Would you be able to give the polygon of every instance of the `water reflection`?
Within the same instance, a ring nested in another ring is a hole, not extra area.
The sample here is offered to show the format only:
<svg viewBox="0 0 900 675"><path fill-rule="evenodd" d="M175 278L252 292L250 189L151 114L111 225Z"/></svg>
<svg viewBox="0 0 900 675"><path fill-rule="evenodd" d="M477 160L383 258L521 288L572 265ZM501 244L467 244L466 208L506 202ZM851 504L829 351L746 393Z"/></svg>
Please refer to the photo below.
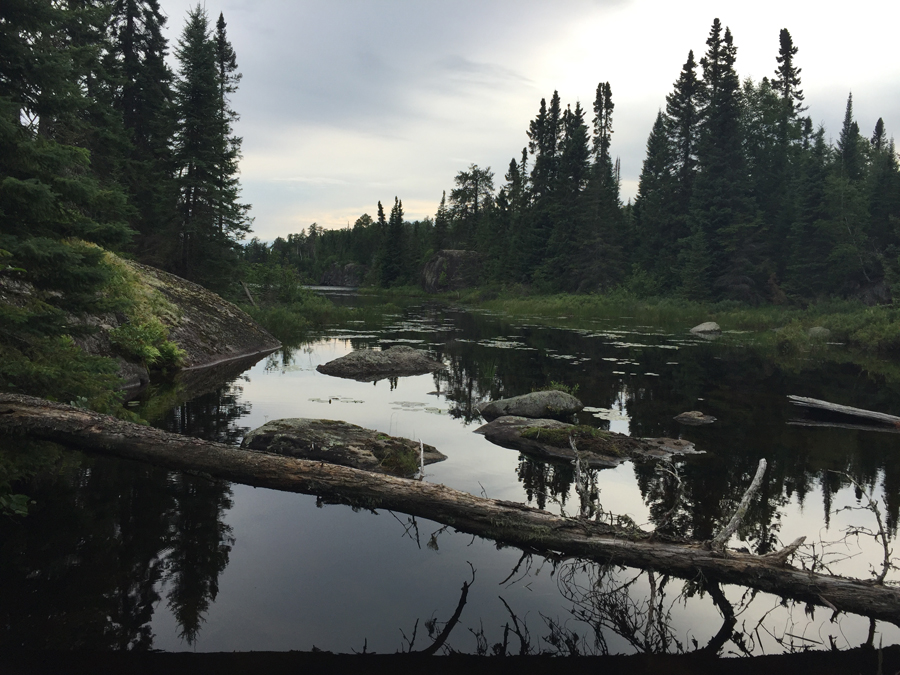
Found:
<svg viewBox="0 0 900 675"><path fill-rule="evenodd" d="M757 554L779 547L792 507L815 511L827 526L837 506L834 498L854 481L866 489L883 488L887 530L895 537L900 507L900 460L892 434L786 425L798 413L786 402L786 394L799 394L896 414L900 412L898 383L835 360L775 357L722 342L699 344L654 330L571 331L430 305L406 310L376 326L334 328L333 335L358 349L416 342L447 363L447 370L433 374L434 392L456 424L446 442L467 444L481 401L526 393L555 381L571 386L590 409L578 416L579 423L624 430L641 437L668 436L690 440L707 454L629 465L650 520L641 526L708 540L731 514L763 456L770 462L766 480L739 534ZM219 593L219 584L236 549L236 534L225 521L235 499L228 484L126 462L96 458L67 460L53 453L39 472L18 475L14 487L37 502L27 520L0 518L0 648L67 649L150 649L154 643L149 621L164 601L186 643L196 641ZM756 594L687 583L656 574L574 561L548 561L566 607L540 620L510 596L487 612L489 628L481 628L482 616L465 616L450 643L455 650L491 653L605 654L620 651L671 653L699 651L746 653L759 651L758 626L734 623ZM265 409L244 394L248 385L237 370L161 383L136 406L137 413L166 430L236 445L251 426L247 419ZM619 507L601 490L604 474L583 472L580 490L574 466L512 456L508 480L531 506L605 517ZM253 378L314 372L325 343L313 342L269 355ZM365 394L347 382L331 392L328 378L311 375L303 397L341 395L360 404ZM720 420L708 427L683 427L672 418L697 408ZM770 647L788 651L804 645L770 626ZM360 553L351 541L363 538L367 525L358 524L339 553L351 559ZM395 416L419 415L419 428L441 421L410 405ZM497 596L476 583L472 592L483 608ZM378 396L404 388L403 379L376 386ZM686 639L684 625L692 627L704 615L704 631ZM372 624L382 623L379 607L365 607ZM345 635L342 644L359 648L364 636ZM455 534L441 529L441 555L448 555L444 541ZM341 585L320 568L321 584ZM423 549L437 551L437 535ZM796 625L806 620L798 608Z"/></svg>
<svg viewBox="0 0 900 675"><path fill-rule="evenodd" d="M0 614L3 627L0 648L55 649L151 649L153 637L149 624L158 602L164 597L179 626L179 636L189 644L195 641L211 603L217 598L219 576L227 566L234 537L223 516L232 505L230 484L203 477L158 469L148 465L102 457L88 457L71 450L60 451L50 444L0 443L0 467L47 458L40 472L20 472L14 486L33 501L27 519L0 518ZM223 442L238 442L246 429L236 422L249 411L249 404L241 401L241 386L233 382L165 411L157 422L163 428Z"/></svg>

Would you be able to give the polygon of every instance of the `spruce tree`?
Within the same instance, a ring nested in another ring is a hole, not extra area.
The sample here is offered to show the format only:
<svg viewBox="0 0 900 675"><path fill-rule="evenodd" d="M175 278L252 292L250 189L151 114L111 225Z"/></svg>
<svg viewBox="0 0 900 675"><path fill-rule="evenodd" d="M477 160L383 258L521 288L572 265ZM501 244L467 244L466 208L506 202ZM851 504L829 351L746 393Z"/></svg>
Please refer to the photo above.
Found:
<svg viewBox="0 0 900 675"><path fill-rule="evenodd" d="M647 142L647 153L642 166L637 194L633 208L636 245L634 260L642 269L652 274L665 289L677 288L678 279L672 276L676 273L676 262L679 246L678 241L686 236L676 225L679 216L675 210L679 192L676 174L676 156L665 116L659 111Z"/></svg>
<svg viewBox="0 0 900 675"><path fill-rule="evenodd" d="M381 272L380 282L382 287L386 288L403 282L404 261L406 248L404 239L402 202L396 197L388 220L386 235L383 241ZM379 221L384 218L383 209L379 201Z"/></svg>
<svg viewBox="0 0 900 675"><path fill-rule="evenodd" d="M216 218L219 237L227 239L242 239L250 229L250 220L247 215L251 205L239 203L240 191L238 162L240 155L242 139L233 134L233 124L239 120L239 116L230 106L230 95L236 92L242 76L237 70L236 55L227 37L224 16L220 13L216 26L215 37L217 81L219 89L217 123L219 127L219 159L217 165L217 211Z"/></svg>
<svg viewBox="0 0 900 675"><path fill-rule="evenodd" d="M794 59L799 49L794 45L788 29L782 28L779 35L779 53L776 59L778 65L775 72L776 76L772 83L773 89L777 92L782 104L781 122L783 126L783 134L787 135L790 123L798 119L799 114L805 110L803 92L800 88L801 82L800 76L801 70L794 65Z"/></svg>
<svg viewBox="0 0 900 675"><path fill-rule="evenodd" d="M239 186L236 176L240 139L231 136L231 123L236 117L228 106L227 95L236 83L230 49L224 34L224 21L220 22L218 40L211 36L206 11L199 4L190 12L176 51L180 69L175 91L178 120L175 148L176 183L178 188L178 228L176 247L175 270L183 276L216 288L222 288L232 281L237 242L249 230L248 205L238 204ZM223 55L221 72L217 58Z"/></svg>
<svg viewBox="0 0 900 675"><path fill-rule="evenodd" d="M861 149L861 141L858 124L854 121L853 112L852 91L848 96L845 110L845 114L837 145L840 175L850 181L856 181L862 178L864 158Z"/></svg>
<svg viewBox="0 0 900 675"><path fill-rule="evenodd" d="M0 273L30 286L28 302L22 305L0 303L0 389L18 391L69 401L84 396L97 406L104 396L108 401L115 365L102 359L88 358L73 345L69 336L80 332L78 316L112 310L100 293L110 276L101 249L84 242L115 249L126 245L132 233L125 222L125 196L106 171L95 171L87 145L103 133L92 126L96 118L85 114L104 102L90 97L99 84L96 53L84 55L82 36L101 32L100 14L66 8L41 0L31 0L19 3L0 3L0 259Z"/></svg>
<svg viewBox="0 0 900 675"><path fill-rule="evenodd" d="M700 103L701 84L697 77L693 51L690 51L672 91L666 98L666 120L667 130L674 152L674 165L678 180L677 202L671 206L677 210L673 213L683 236L687 234L686 220L697 167L697 147L699 143Z"/></svg>
<svg viewBox="0 0 900 675"><path fill-rule="evenodd" d="M551 225L544 260L537 271L536 278L542 287L548 290L576 290L586 271L579 269L580 248L579 243L589 238L587 204L584 197L590 176L591 154L588 129L584 119L584 111L578 102L574 111L568 106L563 115L563 130L557 167L556 184L553 188L554 202L549 208L549 221Z"/></svg>
<svg viewBox="0 0 900 675"><path fill-rule="evenodd" d="M833 245L830 229L826 221L828 217L826 196L828 172L828 158L829 150L825 141L825 128L820 126L816 132L811 131L812 124L810 119L805 125L803 148L801 158L797 217L790 230L787 242L789 254L785 276L785 288L790 294L810 298L823 295L828 288L828 260Z"/></svg>
<svg viewBox="0 0 900 675"><path fill-rule="evenodd" d="M691 245L692 256L710 255L708 263L697 263L695 267L709 270L713 281L722 295L754 301L760 296L764 282L760 283L758 266L754 254L758 253L758 235L746 194L747 179L742 144L740 83L735 68L736 50L730 30L715 19L708 38L706 55L701 59L703 74L701 133L698 154L699 173L695 182L691 206L691 237L695 239L702 230L703 241Z"/></svg>
<svg viewBox="0 0 900 675"><path fill-rule="evenodd" d="M158 0L116 0L112 6L111 29L113 44L110 56L118 76L115 106L120 113L131 144L122 177L134 210L130 221L137 232L135 251L140 260L158 266L173 268L171 240L176 236L176 192L173 174L172 144L176 122L173 98L173 75L166 63L167 42L162 32L167 19L160 10Z"/></svg>
<svg viewBox="0 0 900 675"><path fill-rule="evenodd" d="M432 249L436 252L448 247L449 240L449 222L450 218L446 203L446 191L444 191L435 217L432 244Z"/></svg>
<svg viewBox="0 0 900 675"><path fill-rule="evenodd" d="M613 113L614 107L610 83L601 81L597 86L593 109L592 163L586 198L587 235L580 250L579 267L582 271L580 285L583 290L588 288L609 287L622 280L623 273L623 261L622 250L624 226L620 204L618 161L613 162L610 150L613 131Z"/></svg>

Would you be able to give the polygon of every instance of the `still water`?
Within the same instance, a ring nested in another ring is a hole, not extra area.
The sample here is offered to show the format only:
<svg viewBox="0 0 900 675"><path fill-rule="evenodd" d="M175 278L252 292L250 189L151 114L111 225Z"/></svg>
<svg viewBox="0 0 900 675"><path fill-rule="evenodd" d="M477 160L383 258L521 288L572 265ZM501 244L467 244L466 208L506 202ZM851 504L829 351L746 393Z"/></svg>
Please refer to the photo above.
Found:
<svg viewBox="0 0 900 675"><path fill-rule="evenodd" d="M698 583L633 569L531 555L399 513L367 511L323 503L315 497L281 493L52 448L41 448L44 466L15 487L35 500L27 519L0 518L0 608L4 627L0 647L195 650L199 651L310 650L389 652L425 647L455 611L463 582L474 580L459 623L447 643L454 651L507 652L616 653L689 651L707 646L723 655L776 652L900 642L898 628L855 616L838 616L735 586L722 589L737 618L733 630L723 630L722 605ZM304 417L340 420L434 445L449 458L426 468L425 480L478 494L574 515L578 509L571 466L541 463L489 443L479 433L478 402L529 392L553 381L575 387L586 408L577 421L636 436L686 438L704 453L677 459L672 466L627 463L596 475L602 510L652 530L682 492L671 521L677 532L708 539L727 518L752 477L760 457L769 460L767 481L734 545L765 553L804 534L815 545L804 550L803 564L825 563L832 572L867 578L883 555L871 536L846 534L851 525L876 528L863 491L872 492L892 536L896 533L900 503L900 435L788 423L804 416L785 399L792 393L900 415L898 383L847 362L838 344L791 358L768 355L749 345L753 336L727 336L713 342L692 337L687 326L643 327L624 316L570 328L557 317L508 318L432 304L407 307L376 322L357 321L333 328L305 345L220 371L186 374L180 382L157 384L133 409L161 429L237 444L248 430L278 418ZM384 348L398 343L424 349L447 364L447 370L431 375L363 383L319 374L316 366L360 348ZM672 417L687 410L700 410L718 418L710 427L682 427Z"/></svg>

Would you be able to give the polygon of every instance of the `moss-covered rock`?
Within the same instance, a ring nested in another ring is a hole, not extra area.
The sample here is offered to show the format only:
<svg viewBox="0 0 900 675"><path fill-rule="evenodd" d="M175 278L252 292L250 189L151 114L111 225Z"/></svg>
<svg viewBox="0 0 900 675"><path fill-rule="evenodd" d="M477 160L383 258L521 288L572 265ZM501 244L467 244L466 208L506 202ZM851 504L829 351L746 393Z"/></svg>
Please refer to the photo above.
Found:
<svg viewBox="0 0 900 675"><path fill-rule="evenodd" d="M318 419L292 418L271 421L246 435L242 443L242 448L331 463L374 472L406 477L414 476L419 469L420 443L413 440L391 436L341 421ZM425 465L443 461L447 457L430 445L422 445Z"/></svg>
<svg viewBox="0 0 900 675"><path fill-rule="evenodd" d="M76 339L77 344L86 352L93 355L115 357L120 365L120 374L127 388L145 385L149 379L148 368L172 369L201 367L271 351L281 344L243 311L205 288L169 273L106 253L104 262L113 270L112 279L106 290L109 302L123 306L122 311L79 319L90 330Z"/></svg>
<svg viewBox="0 0 900 675"><path fill-rule="evenodd" d="M502 416L475 430L493 443L540 459L575 461L576 453L571 447L570 438L574 443L581 461L584 465L594 468L607 468L616 466L625 460L664 457L674 454L691 454L697 452L691 443L679 439L661 438L636 438L583 425L573 425L551 419L536 419L514 416Z"/></svg>

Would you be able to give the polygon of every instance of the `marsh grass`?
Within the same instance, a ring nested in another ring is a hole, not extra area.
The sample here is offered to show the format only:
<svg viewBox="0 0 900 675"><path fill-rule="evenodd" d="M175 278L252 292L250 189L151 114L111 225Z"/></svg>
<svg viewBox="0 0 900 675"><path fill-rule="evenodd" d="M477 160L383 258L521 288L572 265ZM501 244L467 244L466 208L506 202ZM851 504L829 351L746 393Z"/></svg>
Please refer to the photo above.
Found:
<svg viewBox="0 0 900 675"><path fill-rule="evenodd" d="M463 303L513 316L526 316L533 320L550 324L589 326L599 321L627 322L636 325L650 325L674 331L684 331L701 322L715 321L726 331L746 331L759 333L759 344L776 346L783 352L799 351L807 348L813 342L808 335L809 329L819 325L832 331L829 341L845 343L852 348L886 356L900 354L900 308L889 306L868 307L857 302L834 300L811 304L805 307L782 305L751 306L729 301L707 304L674 298L641 298L622 290L606 294L532 296L522 295L521 289L514 289L509 293L501 293L496 299L480 300L479 292L472 292L463 299Z"/></svg>

